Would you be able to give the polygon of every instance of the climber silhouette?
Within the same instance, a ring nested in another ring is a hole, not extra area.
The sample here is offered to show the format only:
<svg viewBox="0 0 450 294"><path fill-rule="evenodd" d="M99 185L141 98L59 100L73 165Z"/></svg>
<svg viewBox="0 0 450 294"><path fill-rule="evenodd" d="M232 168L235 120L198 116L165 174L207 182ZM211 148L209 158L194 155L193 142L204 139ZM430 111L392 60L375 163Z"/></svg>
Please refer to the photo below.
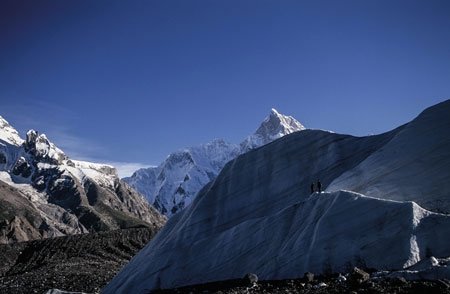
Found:
<svg viewBox="0 0 450 294"><path fill-rule="evenodd" d="M320 180L317 180L317 189L318 193L321 193L321 190L322 186Z"/></svg>

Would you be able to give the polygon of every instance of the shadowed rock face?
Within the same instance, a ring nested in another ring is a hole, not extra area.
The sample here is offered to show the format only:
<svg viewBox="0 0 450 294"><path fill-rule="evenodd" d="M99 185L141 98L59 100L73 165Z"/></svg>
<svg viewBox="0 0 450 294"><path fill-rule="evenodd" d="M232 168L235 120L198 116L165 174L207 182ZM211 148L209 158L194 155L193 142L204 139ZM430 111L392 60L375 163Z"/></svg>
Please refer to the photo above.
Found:
<svg viewBox="0 0 450 294"><path fill-rule="evenodd" d="M0 140L0 202L4 205L0 206L0 243L5 243L74 234L112 230L124 228L159 226L165 223L165 219L140 195L124 182L119 179L115 169L110 166L86 162L71 160L42 134L32 131L28 131L26 140L21 140L17 133L5 120L1 119Z"/></svg>
<svg viewBox="0 0 450 294"><path fill-rule="evenodd" d="M138 292L144 289L169 288L192 284L243 277L247 273L254 273L264 280L300 277L307 271L316 273L341 271L356 263L362 263L369 268L402 270L418 263L431 254L440 258L449 258L450 216L423 209L414 202L391 201L392 194L379 192L375 198L348 191L338 191L310 194L310 182L320 179L324 188L350 171L354 171L373 156L390 150L407 151L409 146L415 146L423 153L446 157L444 163L449 157L448 128L437 128L436 124L446 126L450 120L449 101L443 104L427 110L411 123L384 134L361 138L320 131L306 130L289 135L238 157L227 164L216 179L203 188L189 207L172 217L157 237L140 252L104 289L104 293ZM440 166L429 164L411 179L398 182L397 190L405 189L412 192L409 199L423 203L428 199L420 192L421 183L431 180L438 170L447 181L432 182L444 194L449 195L450 167L445 170ZM389 172L395 178L402 179L402 165L415 169L406 156L399 158ZM382 186L383 177L368 165L362 172L375 176L368 178ZM437 131L432 142L423 144L422 130L432 131ZM449 267L443 267L440 272L450 277ZM372 185L361 177L363 187Z"/></svg>

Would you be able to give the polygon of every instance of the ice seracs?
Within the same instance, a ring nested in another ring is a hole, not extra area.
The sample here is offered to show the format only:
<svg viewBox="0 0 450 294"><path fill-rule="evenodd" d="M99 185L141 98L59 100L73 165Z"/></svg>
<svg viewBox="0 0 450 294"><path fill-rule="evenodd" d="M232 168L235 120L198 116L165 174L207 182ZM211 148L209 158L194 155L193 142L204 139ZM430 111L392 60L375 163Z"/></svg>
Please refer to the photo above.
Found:
<svg viewBox="0 0 450 294"><path fill-rule="evenodd" d="M273 141L285 135L305 129L303 125L292 117L283 115L273 108L270 113L261 124L254 134L245 139L240 145L229 143L221 139L216 139L209 143L180 150L171 154L159 166L138 170L131 177L123 179L141 193L161 212L167 216L171 216L190 204L202 187L215 178L226 163L239 155Z"/></svg>

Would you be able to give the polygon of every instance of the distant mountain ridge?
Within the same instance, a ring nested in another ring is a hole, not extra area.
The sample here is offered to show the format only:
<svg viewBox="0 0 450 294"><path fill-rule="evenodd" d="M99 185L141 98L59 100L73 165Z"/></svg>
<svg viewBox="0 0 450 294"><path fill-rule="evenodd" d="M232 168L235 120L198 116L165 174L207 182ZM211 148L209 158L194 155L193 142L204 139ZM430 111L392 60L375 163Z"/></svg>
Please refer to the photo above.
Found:
<svg viewBox="0 0 450 294"><path fill-rule="evenodd" d="M148 201L156 207L162 214L170 216L190 204L202 187L215 178L226 163L239 155L266 144L293 132L304 130L304 126L293 117L281 114L273 108L254 134L249 136L239 145L228 143L221 139L216 139L209 143L184 149L171 154L158 166L138 170L132 176L122 179L139 192L147 197Z"/></svg>
<svg viewBox="0 0 450 294"><path fill-rule="evenodd" d="M60 149L47 139L46 134L40 134L33 130L28 131L25 140L20 137L18 132L4 119L0 117L0 243L5 243L65 235L84 233L91 231L106 231L114 229L134 227L152 227L159 228L165 222L165 218L149 205L145 199L124 182L120 180L114 167L108 165L72 160Z"/></svg>

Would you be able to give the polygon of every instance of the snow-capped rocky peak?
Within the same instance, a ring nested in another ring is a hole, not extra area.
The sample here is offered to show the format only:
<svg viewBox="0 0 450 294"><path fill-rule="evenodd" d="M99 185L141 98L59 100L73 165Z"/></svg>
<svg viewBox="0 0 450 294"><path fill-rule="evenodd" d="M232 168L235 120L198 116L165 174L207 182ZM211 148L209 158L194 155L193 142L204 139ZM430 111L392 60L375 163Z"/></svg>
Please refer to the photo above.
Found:
<svg viewBox="0 0 450 294"><path fill-rule="evenodd" d="M202 187L215 178L227 162L250 150L271 142L285 135L305 129L303 125L292 117L283 115L273 108L270 113L261 124L255 133L244 140L240 145L229 143L221 139L215 139L208 143L188 148L172 153L159 166L140 170L124 180L141 193L163 214L170 216L190 204Z"/></svg>
<svg viewBox="0 0 450 294"><path fill-rule="evenodd" d="M23 142L23 139L20 138L18 131L11 126L4 118L0 116L0 140L6 141L5 142L16 146L20 146Z"/></svg>
<svg viewBox="0 0 450 294"><path fill-rule="evenodd" d="M61 164L63 161L68 159L64 152L58 148L53 143L49 141L45 134L38 134L38 132L34 130L29 130L26 135L26 139L25 146L28 151L38 158L43 159L55 164Z"/></svg>
<svg viewBox="0 0 450 294"><path fill-rule="evenodd" d="M207 144L203 144L197 147L191 147L190 149L196 158L199 165L205 166L211 165L218 173L225 163L236 156L240 153L238 146L227 142L222 139L215 139ZM205 156L208 160L208 163L205 162ZM202 155L198 155L199 152ZM216 166L219 165L219 167Z"/></svg>
<svg viewBox="0 0 450 294"><path fill-rule="evenodd" d="M254 134L248 137L241 143L241 147L243 151L247 151L261 146L271 142L288 134L305 129L303 125L291 116L287 116L279 113L276 109L272 108L270 113L261 124Z"/></svg>
<svg viewBox="0 0 450 294"><path fill-rule="evenodd" d="M279 113L276 109L272 108L270 114L262 123L258 129L255 134L259 135L265 139L272 141L281 137L288 134L305 129L303 125L291 116L287 116Z"/></svg>
<svg viewBox="0 0 450 294"><path fill-rule="evenodd" d="M25 241L33 239L97 231L115 230L120 228L161 226L166 220L150 206L144 198L119 179L115 168L109 165L68 159L64 152L49 140L45 134L40 134L34 130L29 130L26 134L26 140L20 138L18 132L11 127L4 119L0 119L0 244L16 241ZM11 220L19 219L17 225Z"/></svg>

